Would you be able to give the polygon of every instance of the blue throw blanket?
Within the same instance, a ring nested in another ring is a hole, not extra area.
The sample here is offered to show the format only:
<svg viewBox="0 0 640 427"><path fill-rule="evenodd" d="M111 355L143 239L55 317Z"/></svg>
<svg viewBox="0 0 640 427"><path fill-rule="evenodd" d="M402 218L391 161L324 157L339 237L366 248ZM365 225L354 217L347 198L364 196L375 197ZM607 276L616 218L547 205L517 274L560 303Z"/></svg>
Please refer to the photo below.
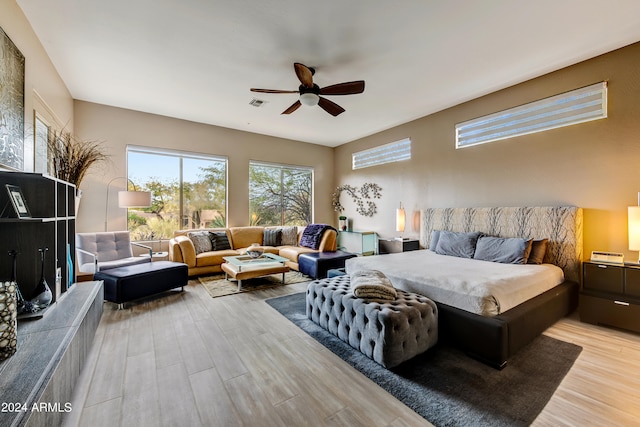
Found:
<svg viewBox="0 0 640 427"><path fill-rule="evenodd" d="M299 246L303 246L317 250L318 249L324 233L327 229L335 230L336 229L327 224L309 224L304 230L300 240Z"/></svg>

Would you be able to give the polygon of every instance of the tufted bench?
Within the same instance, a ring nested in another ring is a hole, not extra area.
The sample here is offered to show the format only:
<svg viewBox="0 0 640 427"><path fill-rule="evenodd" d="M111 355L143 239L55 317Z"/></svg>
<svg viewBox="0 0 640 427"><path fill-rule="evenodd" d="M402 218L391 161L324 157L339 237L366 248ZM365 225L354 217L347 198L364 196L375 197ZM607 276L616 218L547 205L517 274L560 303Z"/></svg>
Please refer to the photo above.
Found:
<svg viewBox="0 0 640 427"><path fill-rule="evenodd" d="M350 290L349 275L345 275L309 282L306 293L306 313L308 318L385 367L391 368L427 350L437 343L438 335L437 308L434 302L424 296L397 290L398 296L395 301L368 300L355 297Z"/></svg>

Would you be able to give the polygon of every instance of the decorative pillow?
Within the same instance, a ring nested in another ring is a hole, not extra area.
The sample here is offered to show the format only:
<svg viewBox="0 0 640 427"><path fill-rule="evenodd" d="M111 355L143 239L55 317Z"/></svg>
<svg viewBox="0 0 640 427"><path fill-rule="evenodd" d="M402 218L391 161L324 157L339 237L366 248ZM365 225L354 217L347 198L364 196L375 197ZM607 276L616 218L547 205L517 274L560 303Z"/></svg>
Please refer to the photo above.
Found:
<svg viewBox="0 0 640 427"><path fill-rule="evenodd" d="M430 250L435 252L440 235L440 230L433 230L431 234L431 237L429 249Z"/></svg>
<svg viewBox="0 0 640 427"><path fill-rule="evenodd" d="M281 227L282 233L282 245L287 246L297 246L298 242L298 231L297 227L293 226L289 227Z"/></svg>
<svg viewBox="0 0 640 427"><path fill-rule="evenodd" d="M264 229L263 240L263 244L266 246L282 246L282 229Z"/></svg>
<svg viewBox="0 0 640 427"><path fill-rule="evenodd" d="M520 238L503 238L486 236L478 239L475 253L473 258L475 259L494 262L512 264L525 264L531 250L532 239L527 240Z"/></svg>
<svg viewBox="0 0 640 427"><path fill-rule="evenodd" d="M542 264L544 260L544 256L545 256L548 244L548 239L544 238L546 239L533 240L531 250L529 257L527 261L528 264Z"/></svg>
<svg viewBox="0 0 640 427"><path fill-rule="evenodd" d="M226 231L217 231L215 232L209 232L209 237L213 247L213 251L227 250L231 249L231 247Z"/></svg>
<svg viewBox="0 0 640 427"><path fill-rule="evenodd" d="M196 254L200 254L200 253L212 251L212 243L209 237L209 232L204 231L202 232L189 232L188 236L193 243L195 248Z"/></svg>
<svg viewBox="0 0 640 427"><path fill-rule="evenodd" d="M479 232L470 232L470 233L446 231L442 230L439 237L435 250L436 253L443 255L447 255L465 258L473 258L475 252L477 240L483 234Z"/></svg>

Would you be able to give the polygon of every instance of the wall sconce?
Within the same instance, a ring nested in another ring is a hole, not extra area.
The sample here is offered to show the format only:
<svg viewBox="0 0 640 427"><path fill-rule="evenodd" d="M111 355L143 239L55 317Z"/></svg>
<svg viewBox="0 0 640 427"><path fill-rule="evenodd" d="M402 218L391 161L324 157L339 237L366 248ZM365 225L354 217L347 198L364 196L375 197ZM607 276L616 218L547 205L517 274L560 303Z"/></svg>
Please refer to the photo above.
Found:
<svg viewBox="0 0 640 427"><path fill-rule="evenodd" d="M628 238L629 250L634 251L640 251L640 193L638 193L638 202L639 206L632 206L628 207ZM640 258L638 262L640 264Z"/></svg>
<svg viewBox="0 0 640 427"><path fill-rule="evenodd" d="M135 190L132 191L127 190L118 192L118 206L121 208L144 207L151 207L151 193L144 191L138 191L134 183L130 179L123 177L116 177L109 182L107 188L107 193L105 209L105 224L104 231L108 231L108 212L110 188L111 184L118 179L127 179L127 184L130 182Z"/></svg>
<svg viewBox="0 0 640 427"><path fill-rule="evenodd" d="M405 219L406 221L405 211L402 205L402 202L400 202L400 206L396 211L396 231L400 232L404 232L405 228Z"/></svg>

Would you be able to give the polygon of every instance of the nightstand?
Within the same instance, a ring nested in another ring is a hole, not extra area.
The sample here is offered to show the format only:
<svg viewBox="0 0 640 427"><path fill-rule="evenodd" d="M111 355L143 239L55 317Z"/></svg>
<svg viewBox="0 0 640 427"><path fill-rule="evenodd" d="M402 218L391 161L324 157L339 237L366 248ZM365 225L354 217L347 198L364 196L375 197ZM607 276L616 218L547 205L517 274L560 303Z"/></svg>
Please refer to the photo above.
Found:
<svg viewBox="0 0 640 427"><path fill-rule="evenodd" d="M640 332L640 265L629 263L623 265L588 262L583 262L583 283L580 295L579 311L581 321L589 323L611 326L636 332Z"/></svg>
<svg viewBox="0 0 640 427"><path fill-rule="evenodd" d="M420 249L419 245L419 241L416 239L406 239L402 240L392 239L378 239L379 252L380 254L397 253L416 250Z"/></svg>

